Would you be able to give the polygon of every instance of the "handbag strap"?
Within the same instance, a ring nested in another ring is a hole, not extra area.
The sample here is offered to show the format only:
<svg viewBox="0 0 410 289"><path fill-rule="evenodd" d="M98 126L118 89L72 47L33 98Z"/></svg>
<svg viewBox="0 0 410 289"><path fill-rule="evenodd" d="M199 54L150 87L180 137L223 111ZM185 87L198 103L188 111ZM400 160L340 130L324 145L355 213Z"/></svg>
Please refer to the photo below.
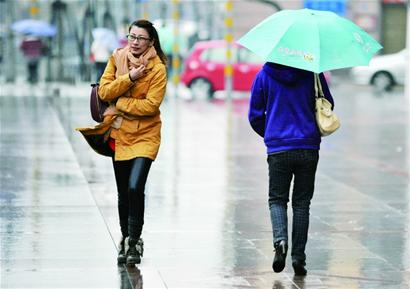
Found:
<svg viewBox="0 0 410 289"><path fill-rule="evenodd" d="M322 97L324 97L324 93L323 92L321 83L319 75L320 74L314 73L314 82L315 94L315 98Z"/></svg>

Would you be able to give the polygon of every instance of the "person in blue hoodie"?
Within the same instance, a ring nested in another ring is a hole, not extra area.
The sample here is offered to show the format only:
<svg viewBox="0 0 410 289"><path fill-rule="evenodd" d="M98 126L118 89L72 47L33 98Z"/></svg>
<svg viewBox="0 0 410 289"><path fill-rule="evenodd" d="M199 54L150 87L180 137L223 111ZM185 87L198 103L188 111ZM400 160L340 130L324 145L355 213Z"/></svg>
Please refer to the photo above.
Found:
<svg viewBox="0 0 410 289"><path fill-rule="evenodd" d="M252 87L248 117L250 124L254 131L264 139L268 155L267 159L269 170L269 206L273 235L273 244L275 251L272 267L275 273L284 270L288 247L288 230L287 207L292 179L293 178L292 206L293 212L291 257L295 275L307 275L305 249L308 235L310 202L313 196L315 177L319 156L321 136L315 120L315 106L314 73L308 71L273 63L267 62L256 76ZM325 97L334 105L333 100L323 73L319 75Z"/></svg>

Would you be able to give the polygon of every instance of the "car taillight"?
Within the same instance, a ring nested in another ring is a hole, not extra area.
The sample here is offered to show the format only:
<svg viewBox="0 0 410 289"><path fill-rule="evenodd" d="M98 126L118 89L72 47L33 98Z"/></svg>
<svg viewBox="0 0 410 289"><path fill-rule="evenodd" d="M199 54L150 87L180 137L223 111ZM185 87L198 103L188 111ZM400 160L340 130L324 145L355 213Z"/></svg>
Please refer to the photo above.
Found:
<svg viewBox="0 0 410 289"><path fill-rule="evenodd" d="M199 63L196 61L191 61L188 66L189 68L189 69L193 70L198 68L199 67Z"/></svg>

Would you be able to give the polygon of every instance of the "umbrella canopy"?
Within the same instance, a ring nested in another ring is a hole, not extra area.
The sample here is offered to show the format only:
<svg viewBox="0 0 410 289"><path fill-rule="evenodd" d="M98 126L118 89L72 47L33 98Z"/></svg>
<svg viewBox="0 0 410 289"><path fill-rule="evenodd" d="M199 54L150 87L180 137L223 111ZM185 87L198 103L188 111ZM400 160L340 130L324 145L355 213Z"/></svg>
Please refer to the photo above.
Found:
<svg viewBox="0 0 410 289"><path fill-rule="evenodd" d="M172 54L173 52L173 46L176 39L179 45L179 51L183 53L185 53L187 50L188 45L186 36L184 35L180 35L177 39L174 35L173 27L169 26L165 26L167 27L163 27L158 31L159 37L163 51L167 54Z"/></svg>
<svg viewBox="0 0 410 289"><path fill-rule="evenodd" d="M30 19L24 19L13 23L11 26L12 30L13 30L20 33L28 34L33 36L44 37L51 37L55 35L57 31L56 27L52 25L47 22L38 20Z"/></svg>
<svg viewBox="0 0 410 289"><path fill-rule="evenodd" d="M253 28L237 41L242 45L268 61L319 73L324 71L368 64L371 58L382 46L368 34L352 22L332 12L306 9L298 10L283 10L270 16Z"/></svg>
<svg viewBox="0 0 410 289"><path fill-rule="evenodd" d="M180 54L185 55L188 51L189 47L189 43L188 39L196 33L197 29L196 24L191 21L184 21L182 20L178 21L179 29L179 37L177 38L175 37L174 30L176 24L176 20L169 19L161 20L159 19L154 21L154 24L157 29L162 48L165 54L173 54L173 45L178 42Z"/></svg>
<svg viewBox="0 0 410 289"><path fill-rule="evenodd" d="M119 40L116 33L112 30L104 27L97 27L92 30L92 35L94 39L95 40L108 48L108 49L113 50L119 47L120 47L120 45Z"/></svg>

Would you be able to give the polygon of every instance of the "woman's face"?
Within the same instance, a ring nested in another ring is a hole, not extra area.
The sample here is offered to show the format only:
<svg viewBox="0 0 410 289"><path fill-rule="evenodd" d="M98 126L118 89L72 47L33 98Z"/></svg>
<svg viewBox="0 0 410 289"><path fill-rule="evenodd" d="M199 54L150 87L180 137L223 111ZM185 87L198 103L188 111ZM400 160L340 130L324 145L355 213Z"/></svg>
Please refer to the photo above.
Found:
<svg viewBox="0 0 410 289"><path fill-rule="evenodd" d="M143 28L138 27L136 26L132 26L128 36L128 40L130 48L131 53L136 56L139 56L145 52L149 47L153 45L153 40L151 40L147 31Z"/></svg>

